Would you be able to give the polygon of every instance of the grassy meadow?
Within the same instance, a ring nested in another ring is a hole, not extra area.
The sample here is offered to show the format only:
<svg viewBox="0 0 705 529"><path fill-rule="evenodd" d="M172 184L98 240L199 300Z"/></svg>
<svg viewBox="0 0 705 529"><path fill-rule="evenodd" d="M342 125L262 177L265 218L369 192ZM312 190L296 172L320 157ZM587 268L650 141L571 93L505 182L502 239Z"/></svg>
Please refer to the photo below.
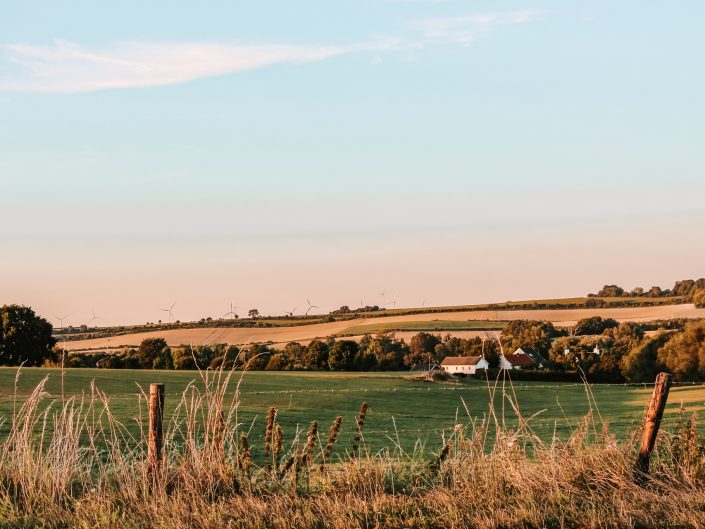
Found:
<svg viewBox="0 0 705 529"><path fill-rule="evenodd" d="M365 443L373 451L398 445L409 451L419 441L429 449L437 449L457 424L478 424L488 419L491 393L486 382L470 379L454 382L427 382L414 373L350 373L246 372L242 380L237 420L253 441L259 441L264 433L264 421L269 406L279 409L278 421L289 438L316 419L324 430L339 415L343 416L340 450L349 446L354 432L355 417L362 402L368 402L369 410L365 427ZM510 429L517 426L516 405L534 433L549 442L554 434L565 439L576 429L592 405L596 419L602 418L619 437L625 437L639 426L642 413L651 391L651 387L592 385L589 389L580 384L499 381L494 392L494 406L496 417ZM63 380L65 397L77 395L89 400L92 384L108 396L112 414L134 434L139 434L139 416L145 417L146 403L140 396L140 387L147 393L150 382L163 382L166 387L166 418L170 417L189 383L202 390L203 383L197 371L174 371L66 369ZM42 368L24 368L17 379L17 402L13 397L17 369L0 367L0 415L4 420L0 427L0 436L7 435L14 406L18 407L44 377L48 377L46 403L61 399L62 374L60 369ZM670 397L666 425L673 419L682 401L690 412L705 409L705 387L674 387ZM225 402L231 403L236 389L232 381Z"/></svg>
<svg viewBox="0 0 705 529"><path fill-rule="evenodd" d="M196 372L71 369L64 373L64 405L61 401L62 372L55 369L24 369L16 379L17 369L0 368L0 527L17 528L258 528L465 528L496 529L514 527L683 527L703 529L705 462L693 424L673 429L681 400L692 410L703 408L704 387L678 387L673 391L661 439L647 482L634 473L635 431L651 388L534 383L501 384L492 394L480 380L445 383L419 381L408 373L354 374L259 372L246 373L239 388L239 405L230 408L237 380L205 385ZM145 422L145 403L137 395L152 382L166 383L165 451L156 468L147 463L145 438L138 427ZM356 415L362 401L369 403L359 452L353 449ZM344 418L338 437L329 435L330 422L339 414ZM484 424L493 394L497 421ZM517 429L515 403L530 426ZM279 415L265 418L270 405L278 406Z"/></svg>

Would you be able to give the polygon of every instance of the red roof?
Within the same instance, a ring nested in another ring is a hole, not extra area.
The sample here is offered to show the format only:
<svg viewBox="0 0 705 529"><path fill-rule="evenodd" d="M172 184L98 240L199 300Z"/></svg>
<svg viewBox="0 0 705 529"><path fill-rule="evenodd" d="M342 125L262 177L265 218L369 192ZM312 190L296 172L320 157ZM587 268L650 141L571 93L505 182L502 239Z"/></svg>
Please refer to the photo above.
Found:
<svg viewBox="0 0 705 529"><path fill-rule="evenodd" d="M482 358L482 356L471 356L469 357L447 357L442 360L441 365L451 366L461 366L476 365Z"/></svg>
<svg viewBox="0 0 705 529"><path fill-rule="evenodd" d="M504 355L505 360L512 366L525 366L534 365L534 361L531 357L526 354L511 354L509 355Z"/></svg>

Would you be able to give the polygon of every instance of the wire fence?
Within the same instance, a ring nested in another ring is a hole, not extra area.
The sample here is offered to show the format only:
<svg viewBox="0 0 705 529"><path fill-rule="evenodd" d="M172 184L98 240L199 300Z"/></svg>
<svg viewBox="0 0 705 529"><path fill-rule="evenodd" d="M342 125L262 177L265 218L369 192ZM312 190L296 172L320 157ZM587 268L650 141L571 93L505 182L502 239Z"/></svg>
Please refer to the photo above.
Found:
<svg viewBox="0 0 705 529"><path fill-rule="evenodd" d="M471 386L459 385L438 385L422 387L402 387L398 386L386 387L330 388L308 388L265 390L239 391L240 396L271 395L342 394L397 393L409 393L486 392L495 390L516 391L533 391L542 389L559 390L582 388L599 389L604 388L617 387L650 390L654 388L652 383L558 383L550 384L542 383L520 384L490 382L489 386L484 384ZM671 387L694 388L692 389L705 388L705 382L673 382ZM111 397L118 396L131 396L136 397L142 394L138 391L120 392L111 391L106 393ZM184 395L184 390L177 392L168 392L164 394L172 397ZM12 394L0 398L12 398ZM199 389L198 385L194 386Z"/></svg>

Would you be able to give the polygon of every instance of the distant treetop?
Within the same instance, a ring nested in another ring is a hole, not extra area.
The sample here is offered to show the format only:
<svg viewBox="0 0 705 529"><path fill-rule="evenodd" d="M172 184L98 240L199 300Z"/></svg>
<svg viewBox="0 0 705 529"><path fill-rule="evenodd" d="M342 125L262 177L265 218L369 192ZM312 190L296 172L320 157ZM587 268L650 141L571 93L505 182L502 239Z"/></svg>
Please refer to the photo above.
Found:
<svg viewBox="0 0 705 529"><path fill-rule="evenodd" d="M699 297L701 292L705 291L705 277L695 280L690 279L677 281L671 289L662 290L660 286L653 286L647 290L641 287L637 287L630 291L628 291L617 285L606 285L595 294L588 294L588 297L649 297L653 298L658 297L683 297L690 301L694 301L694 297Z"/></svg>

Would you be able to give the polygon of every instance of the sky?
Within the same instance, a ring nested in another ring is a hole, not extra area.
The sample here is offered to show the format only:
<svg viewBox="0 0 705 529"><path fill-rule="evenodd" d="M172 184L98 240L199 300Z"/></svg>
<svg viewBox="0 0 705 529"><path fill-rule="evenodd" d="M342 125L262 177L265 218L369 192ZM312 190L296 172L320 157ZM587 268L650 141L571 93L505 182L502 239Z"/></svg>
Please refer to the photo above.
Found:
<svg viewBox="0 0 705 529"><path fill-rule="evenodd" d="M393 0L242 2L4 0L0 28L0 303L24 303L58 324L55 316L67 316L64 325L86 323L96 312L102 324L139 323L166 318L161 309L175 303L173 316L183 321L225 315L232 301L241 315L256 307L262 314L305 313L309 301L322 313L344 305L430 306L585 295L608 283L649 287L704 276L705 176L705 6L702 2Z"/></svg>

